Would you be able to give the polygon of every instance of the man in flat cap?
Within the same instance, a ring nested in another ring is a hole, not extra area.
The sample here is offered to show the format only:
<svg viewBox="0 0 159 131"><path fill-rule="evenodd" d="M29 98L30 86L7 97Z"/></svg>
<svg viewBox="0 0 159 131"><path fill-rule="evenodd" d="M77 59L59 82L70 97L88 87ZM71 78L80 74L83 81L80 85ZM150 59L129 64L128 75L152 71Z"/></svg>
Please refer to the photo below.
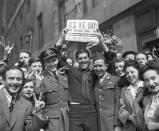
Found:
<svg viewBox="0 0 159 131"><path fill-rule="evenodd" d="M49 48L41 53L40 57L44 66L44 74L43 72L44 77L42 81L41 88L41 92L43 92L44 96L44 100L46 104L46 110L48 113L49 122L48 124L47 131L69 131L68 109L68 81L66 75L62 73L58 72L59 54L59 53L56 48Z"/></svg>

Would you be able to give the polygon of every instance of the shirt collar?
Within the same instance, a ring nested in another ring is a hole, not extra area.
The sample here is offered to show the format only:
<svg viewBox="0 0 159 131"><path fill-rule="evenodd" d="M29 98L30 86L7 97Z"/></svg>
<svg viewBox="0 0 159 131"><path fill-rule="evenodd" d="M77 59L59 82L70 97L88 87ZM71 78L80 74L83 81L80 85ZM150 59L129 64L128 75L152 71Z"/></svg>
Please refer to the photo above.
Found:
<svg viewBox="0 0 159 131"><path fill-rule="evenodd" d="M12 97L4 87L4 93L7 99L9 105L11 103Z"/></svg>
<svg viewBox="0 0 159 131"><path fill-rule="evenodd" d="M143 87L143 81L139 81L138 86L137 90L139 87ZM131 85L129 85L127 89L129 90L134 87Z"/></svg>
<svg viewBox="0 0 159 131"><path fill-rule="evenodd" d="M104 77L103 75L100 79L99 77L99 80L101 84L105 78L105 77L109 77L107 72L105 72Z"/></svg>
<svg viewBox="0 0 159 131"><path fill-rule="evenodd" d="M53 72L46 68L46 71L52 76L53 75L54 77L54 72ZM56 69L55 73L58 77L58 71Z"/></svg>

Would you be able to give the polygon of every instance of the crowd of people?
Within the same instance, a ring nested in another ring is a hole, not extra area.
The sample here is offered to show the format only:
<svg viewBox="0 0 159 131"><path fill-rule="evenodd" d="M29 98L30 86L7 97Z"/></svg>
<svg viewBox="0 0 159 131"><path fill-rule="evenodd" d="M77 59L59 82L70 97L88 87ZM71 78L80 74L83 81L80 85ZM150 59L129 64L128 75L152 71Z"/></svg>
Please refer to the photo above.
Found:
<svg viewBox="0 0 159 131"><path fill-rule="evenodd" d="M0 63L0 114L0 131L159 131L159 65L158 56L155 55L155 52L148 49L144 49L138 52L132 51L127 51L123 53L117 52L114 48L108 47L101 38L98 46L102 46L102 51L91 52L91 47L77 49L74 54L74 60L69 55L66 43L62 38L56 44L54 48L49 48L45 50L36 58L31 56L30 52L24 51L20 52L18 62L13 66L9 67L8 57L10 54L13 46L6 47L4 58Z"/></svg>

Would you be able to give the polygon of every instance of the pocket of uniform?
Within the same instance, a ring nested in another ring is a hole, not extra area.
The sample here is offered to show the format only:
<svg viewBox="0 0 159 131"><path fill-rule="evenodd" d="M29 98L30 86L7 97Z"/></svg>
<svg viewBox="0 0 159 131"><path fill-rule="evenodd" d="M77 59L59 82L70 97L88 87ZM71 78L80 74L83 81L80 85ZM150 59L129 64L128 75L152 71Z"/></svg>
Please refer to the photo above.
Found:
<svg viewBox="0 0 159 131"><path fill-rule="evenodd" d="M112 110L108 109L110 110L106 109L103 109L102 112L103 115L109 117L111 117L115 115L113 108Z"/></svg>
<svg viewBox="0 0 159 131"><path fill-rule="evenodd" d="M48 118L51 119L58 119L60 116L59 111L48 111Z"/></svg>

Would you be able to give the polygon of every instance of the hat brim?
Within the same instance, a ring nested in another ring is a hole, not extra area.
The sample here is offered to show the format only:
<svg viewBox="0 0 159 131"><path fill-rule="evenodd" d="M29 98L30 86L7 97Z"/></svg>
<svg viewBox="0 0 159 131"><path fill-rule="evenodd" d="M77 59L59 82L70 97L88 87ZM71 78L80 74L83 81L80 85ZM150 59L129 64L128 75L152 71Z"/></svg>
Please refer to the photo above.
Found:
<svg viewBox="0 0 159 131"><path fill-rule="evenodd" d="M58 57L58 55L56 54L52 55L51 55L44 58L41 60L46 60L53 57Z"/></svg>
<svg viewBox="0 0 159 131"><path fill-rule="evenodd" d="M122 57L125 58L128 54L132 54L135 55L137 53L134 51L128 51L124 53L123 53Z"/></svg>

